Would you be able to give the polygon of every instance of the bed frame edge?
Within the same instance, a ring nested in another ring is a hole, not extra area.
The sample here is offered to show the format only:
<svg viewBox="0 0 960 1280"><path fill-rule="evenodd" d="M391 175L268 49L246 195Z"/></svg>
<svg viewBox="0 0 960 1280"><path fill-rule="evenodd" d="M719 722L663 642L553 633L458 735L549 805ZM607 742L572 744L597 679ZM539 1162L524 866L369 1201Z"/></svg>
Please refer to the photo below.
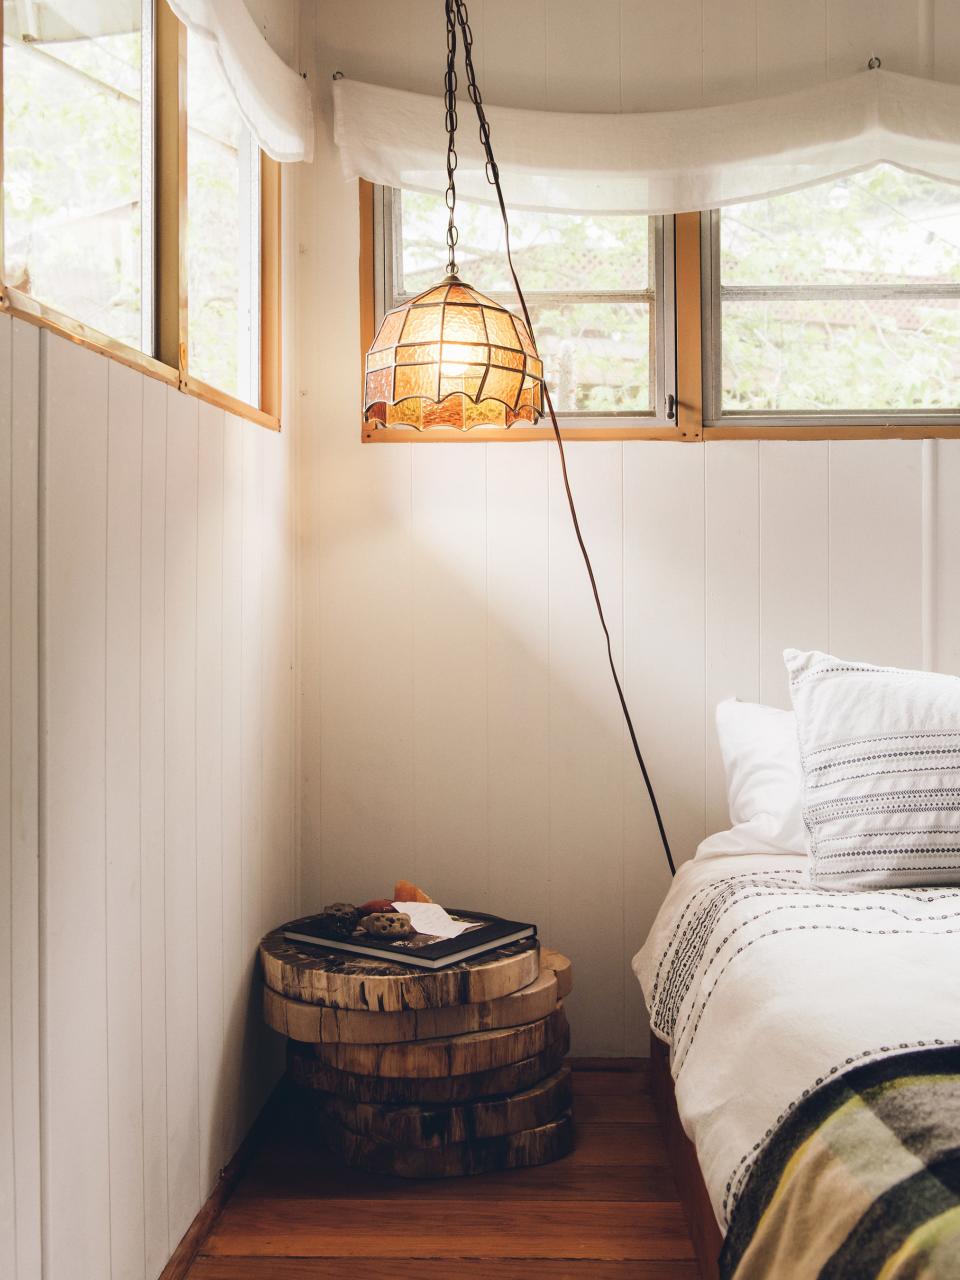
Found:
<svg viewBox="0 0 960 1280"><path fill-rule="evenodd" d="M676 1104L674 1084L669 1067L669 1048L660 1040L651 1034L651 1089L658 1111L671 1167L696 1253L702 1280L720 1280L719 1256L722 1245L722 1237L701 1172L694 1145L683 1130Z"/></svg>

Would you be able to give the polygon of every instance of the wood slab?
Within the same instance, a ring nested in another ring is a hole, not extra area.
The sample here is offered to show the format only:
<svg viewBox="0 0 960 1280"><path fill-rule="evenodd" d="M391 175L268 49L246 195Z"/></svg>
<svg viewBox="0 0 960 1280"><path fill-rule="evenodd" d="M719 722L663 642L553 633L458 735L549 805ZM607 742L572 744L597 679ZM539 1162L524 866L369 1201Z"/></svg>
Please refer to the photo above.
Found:
<svg viewBox="0 0 960 1280"><path fill-rule="evenodd" d="M312 1045L313 1054L321 1061L341 1071L380 1077L442 1078L489 1071L534 1057L548 1049L567 1032L567 1021L562 1006L558 1004L546 1018L519 1026L436 1039L387 1044L362 1045L334 1043Z"/></svg>
<svg viewBox="0 0 960 1280"><path fill-rule="evenodd" d="M535 939L524 939L440 970L424 970L287 941L283 929L297 927L304 917L268 934L259 945L265 984L279 994L295 1000L333 1008L386 1012L436 1008L498 999L531 984L539 974L539 945Z"/></svg>
<svg viewBox="0 0 960 1280"><path fill-rule="evenodd" d="M571 1071L566 1067L527 1090L508 1096L448 1107L390 1106L346 1101L336 1095L317 1094L318 1102L331 1118L354 1133L388 1145L440 1149L454 1144L501 1136L539 1127L572 1108Z"/></svg>
<svg viewBox="0 0 960 1280"><path fill-rule="evenodd" d="M318 1130L324 1142L351 1167L361 1168L368 1172L408 1178L450 1178L541 1165L560 1159L574 1149L573 1117L567 1112L540 1126L500 1136L430 1148L393 1146L353 1132L333 1119L318 1105L315 1110Z"/></svg>
<svg viewBox="0 0 960 1280"><path fill-rule="evenodd" d="M558 999L562 1000L571 993L573 986L573 969L571 960L561 953L550 948L541 947L540 958L541 971L548 970L554 973L558 987Z"/></svg>
<svg viewBox="0 0 960 1280"><path fill-rule="evenodd" d="M374 1012L333 1008L290 999L265 986L263 990L263 1012L266 1023L279 1033L304 1043L322 1043L379 1044L437 1038L514 1026L546 1017L572 988L572 971L569 959L554 951L540 950L540 975L525 987L497 999L428 1009L412 1009L400 1012Z"/></svg>
<svg viewBox="0 0 960 1280"><path fill-rule="evenodd" d="M569 1029L564 1029L561 1038L544 1052L520 1062L488 1071L441 1078L391 1077L375 1077L339 1070L320 1060L310 1049L288 1041L288 1071L293 1081L307 1089L336 1094L345 1100L402 1106L409 1104L451 1104L516 1093L528 1089L558 1070L569 1048Z"/></svg>

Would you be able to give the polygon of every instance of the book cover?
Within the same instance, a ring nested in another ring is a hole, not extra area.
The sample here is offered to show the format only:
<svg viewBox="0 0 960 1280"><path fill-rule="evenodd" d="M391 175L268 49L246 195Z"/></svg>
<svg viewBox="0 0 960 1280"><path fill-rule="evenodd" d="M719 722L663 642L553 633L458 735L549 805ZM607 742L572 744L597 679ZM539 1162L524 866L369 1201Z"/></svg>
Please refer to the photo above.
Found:
<svg viewBox="0 0 960 1280"><path fill-rule="evenodd" d="M327 927L319 916L298 921L296 927L283 931L289 940L353 954L367 958L384 960L429 969L442 968L515 941L537 937L536 925L467 910L446 908L453 920L465 923L468 927L455 938L442 939L429 934L417 933L411 937L388 940L372 937L359 930L345 936Z"/></svg>

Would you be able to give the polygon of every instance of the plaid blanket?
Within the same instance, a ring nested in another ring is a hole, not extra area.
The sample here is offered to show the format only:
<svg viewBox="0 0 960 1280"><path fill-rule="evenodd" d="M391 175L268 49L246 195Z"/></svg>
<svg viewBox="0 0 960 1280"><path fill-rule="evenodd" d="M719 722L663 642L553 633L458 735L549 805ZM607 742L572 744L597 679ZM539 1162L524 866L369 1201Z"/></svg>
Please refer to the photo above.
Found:
<svg viewBox="0 0 960 1280"><path fill-rule="evenodd" d="M960 1047L945 1047L896 1053L841 1072L804 1098L781 1124L755 1161L733 1214L719 1263L725 1280L960 1280Z"/></svg>

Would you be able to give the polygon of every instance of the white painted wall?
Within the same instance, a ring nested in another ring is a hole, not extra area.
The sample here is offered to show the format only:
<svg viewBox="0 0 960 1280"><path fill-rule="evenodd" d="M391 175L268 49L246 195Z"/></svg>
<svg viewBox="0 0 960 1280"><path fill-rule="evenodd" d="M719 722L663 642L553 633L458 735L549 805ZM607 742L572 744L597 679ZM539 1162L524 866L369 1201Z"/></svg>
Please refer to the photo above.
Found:
<svg viewBox="0 0 960 1280"><path fill-rule="evenodd" d="M295 912L294 697L294 562L291 437L262 430L27 323L0 316L0 644L0 923L0 1275L30 1280L49 1280L156 1278L247 1130L278 1074L276 1047L262 1032L254 975L256 944L263 931Z"/></svg>
<svg viewBox="0 0 960 1280"><path fill-rule="evenodd" d="M577 1053L615 1055L645 1050L642 1001L627 967L664 893L668 879L638 774L624 736L585 577L571 534L554 453L548 444L361 446L359 436L356 187L342 182L332 141L329 88L331 72L424 92L441 91L445 33L434 0L329 0L304 4L301 45L322 112L317 161L298 175L300 248L298 279L301 719L301 865L305 910L331 899L385 893L398 874L413 876L439 897L538 919L545 939L573 955L578 985L569 1007ZM569 446L573 482L634 712L678 856L687 857L706 832L725 824L723 783L712 728L712 706L723 696L786 700L779 653L786 644L829 647L848 656L960 670L955 495L960 473L960 443L735 443L703 445L596 442ZM670 0L471 0L481 88L488 103L580 110L652 109L728 100L848 74L877 53L891 69L960 78L960 7L930 0Z"/></svg>
<svg viewBox="0 0 960 1280"><path fill-rule="evenodd" d="M40 1275L40 1151L38 857L38 450L39 334L33 327L0 315L0 655L0 874L0 1275L18 1280Z"/></svg>
<svg viewBox="0 0 960 1280"><path fill-rule="evenodd" d="M262 1027L255 971L261 933L297 912L293 434L265 431L32 325L0 315L0 920L0 1277L19 1280L155 1280L243 1138L279 1074L278 1044ZM251 4L281 55L294 58L298 5Z"/></svg>
<svg viewBox="0 0 960 1280"><path fill-rule="evenodd" d="M57 1280L157 1276L247 1130L276 1076L277 1060L261 1031L254 975L256 944L265 929L294 911L292 538L288 437L261 429L45 332L41 337L41 993L44 1274Z"/></svg>

